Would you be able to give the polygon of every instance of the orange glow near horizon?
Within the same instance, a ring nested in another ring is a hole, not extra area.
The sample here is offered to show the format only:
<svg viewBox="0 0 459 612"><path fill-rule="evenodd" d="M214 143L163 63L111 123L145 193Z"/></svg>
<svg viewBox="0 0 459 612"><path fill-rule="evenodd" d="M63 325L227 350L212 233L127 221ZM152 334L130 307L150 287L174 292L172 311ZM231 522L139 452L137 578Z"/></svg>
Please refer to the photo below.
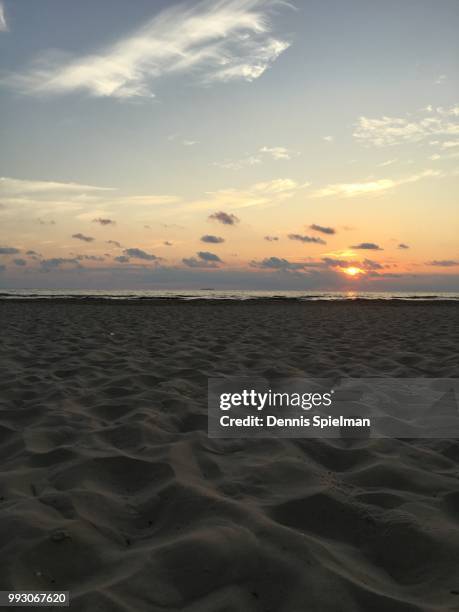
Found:
<svg viewBox="0 0 459 612"><path fill-rule="evenodd" d="M364 270L361 270L363 269L357 267L351 266L352 267L345 268L344 267L343 272L347 275L351 277L356 277L362 274L364 274Z"/></svg>

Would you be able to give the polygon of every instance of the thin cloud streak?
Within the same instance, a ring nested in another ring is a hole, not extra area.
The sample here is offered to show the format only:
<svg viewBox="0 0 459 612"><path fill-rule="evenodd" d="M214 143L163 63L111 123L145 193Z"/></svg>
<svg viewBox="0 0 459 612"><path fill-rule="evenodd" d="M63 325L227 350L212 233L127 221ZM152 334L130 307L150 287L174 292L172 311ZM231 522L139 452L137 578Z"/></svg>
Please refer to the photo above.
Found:
<svg viewBox="0 0 459 612"><path fill-rule="evenodd" d="M428 169L420 173L398 179L377 179L355 183L348 183L332 184L318 190L313 193L313 197L319 198L333 196L349 197L372 194L386 191L405 184L416 182L424 178L433 177L438 177L442 176L442 172L438 170Z"/></svg>
<svg viewBox="0 0 459 612"><path fill-rule="evenodd" d="M437 267L452 267L459 266L459 261L455 260L432 260L434 261L426 262L426 265Z"/></svg>
<svg viewBox="0 0 459 612"><path fill-rule="evenodd" d="M112 45L87 56L62 59L62 53L57 54L53 62L43 60L24 74L11 75L2 81L25 93L44 94L63 94L75 91L82 91L92 96L124 99L155 96L151 88L153 82L167 75L192 72L203 82L241 80L250 81L259 78L289 45L287 41L275 37L271 34L270 17L273 8L281 4L272 0L222 0L218 3L205 0L190 8L185 4L164 10L139 29Z"/></svg>
<svg viewBox="0 0 459 612"><path fill-rule="evenodd" d="M6 19L5 10L3 2L0 1L0 32L4 32L8 31L8 27Z"/></svg>
<svg viewBox="0 0 459 612"><path fill-rule="evenodd" d="M22 179L17 179L9 177L0 177L0 195L12 195L48 193L78 193L102 191L114 191L114 188L81 184L73 182L68 183L53 181L38 181Z"/></svg>

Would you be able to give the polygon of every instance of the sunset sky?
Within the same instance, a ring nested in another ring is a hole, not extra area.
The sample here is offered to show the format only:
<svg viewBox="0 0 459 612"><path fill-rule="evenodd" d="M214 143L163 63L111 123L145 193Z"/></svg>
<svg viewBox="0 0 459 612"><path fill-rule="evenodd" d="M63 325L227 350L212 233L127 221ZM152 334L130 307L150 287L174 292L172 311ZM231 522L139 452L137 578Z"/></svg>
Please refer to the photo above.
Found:
<svg viewBox="0 0 459 612"><path fill-rule="evenodd" d="M0 288L224 288L283 289L459 290L459 37L459 2L455 0L295 0L291 2L232 0L176 3L156 0L0 0Z"/></svg>

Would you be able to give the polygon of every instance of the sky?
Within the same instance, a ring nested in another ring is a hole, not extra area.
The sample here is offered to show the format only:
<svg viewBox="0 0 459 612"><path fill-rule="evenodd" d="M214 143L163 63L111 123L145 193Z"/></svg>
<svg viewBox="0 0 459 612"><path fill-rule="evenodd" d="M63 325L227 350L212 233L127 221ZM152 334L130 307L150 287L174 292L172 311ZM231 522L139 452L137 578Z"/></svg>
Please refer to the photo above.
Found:
<svg viewBox="0 0 459 612"><path fill-rule="evenodd" d="M173 288L423 291L459 291L459 39L459 2L455 0L293 0L216 0L212 1L114 0L0 0L0 288L158 289Z"/></svg>

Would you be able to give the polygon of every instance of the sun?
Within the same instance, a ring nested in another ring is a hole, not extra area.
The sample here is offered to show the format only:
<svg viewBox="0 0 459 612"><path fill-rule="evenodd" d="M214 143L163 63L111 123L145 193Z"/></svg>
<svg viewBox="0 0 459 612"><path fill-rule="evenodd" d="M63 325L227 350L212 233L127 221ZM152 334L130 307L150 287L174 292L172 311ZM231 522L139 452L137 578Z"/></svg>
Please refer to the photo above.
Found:
<svg viewBox="0 0 459 612"><path fill-rule="evenodd" d="M343 269L343 272L347 275L351 277L355 277L365 273L363 269L356 267L352 266Z"/></svg>

